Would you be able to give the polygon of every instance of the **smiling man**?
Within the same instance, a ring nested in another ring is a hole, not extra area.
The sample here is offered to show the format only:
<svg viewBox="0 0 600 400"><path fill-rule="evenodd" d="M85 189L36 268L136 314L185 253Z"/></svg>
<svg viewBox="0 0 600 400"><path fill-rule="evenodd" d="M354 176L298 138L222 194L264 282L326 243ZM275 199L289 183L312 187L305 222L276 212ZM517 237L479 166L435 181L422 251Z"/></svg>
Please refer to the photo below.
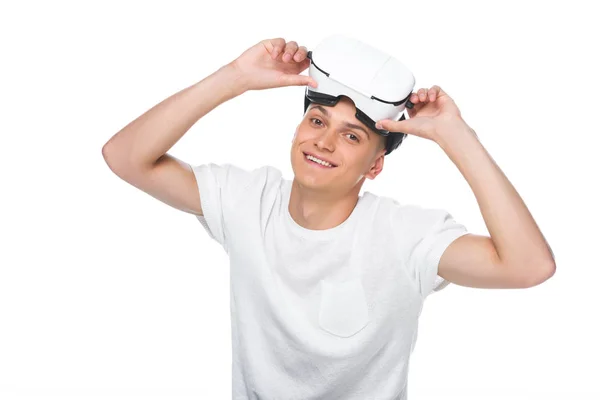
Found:
<svg viewBox="0 0 600 400"><path fill-rule="evenodd" d="M126 181L167 204L196 216L212 239L221 244L231 260L232 399L406 399L409 360L417 338L418 320L426 297L451 283L478 288L525 288L539 284L554 274L555 266L552 253L522 200L464 121L452 99L438 86L412 93L412 83L407 80L408 96L397 101L364 97L348 88L349 96L335 96L324 72L319 83L314 77L299 75L311 65L306 47L279 38L262 41L208 77L161 102L118 132L103 147L103 156L113 172ZM250 170L227 164L204 163L193 167L166 153L197 120L225 101L245 92L292 85L306 85L305 114L296 128L290 152L294 178L284 179L279 169L268 165ZM391 198L360 191L366 179L375 179L382 171L385 158L401 143L402 135L411 135L436 142L460 170L474 192L491 236L472 235L446 211L405 204ZM357 66L386 70L374 61L382 54L374 53ZM415 107L408 107L409 120L396 119L409 99ZM383 84L378 90L385 91L391 87Z"/></svg>
<svg viewBox="0 0 600 400"><path fill-rule="evenodd" d="M343 97L335 107L329 107L318 105L311 105L297 128L291 150L291 158L294 177L290 202L290 211L296 222L309 229L319 230L338 225L346 219L356 204L365 179L373 179L382 171L385 151L385 138L373 132L355 118L355 106L349 98Z"/></svg>

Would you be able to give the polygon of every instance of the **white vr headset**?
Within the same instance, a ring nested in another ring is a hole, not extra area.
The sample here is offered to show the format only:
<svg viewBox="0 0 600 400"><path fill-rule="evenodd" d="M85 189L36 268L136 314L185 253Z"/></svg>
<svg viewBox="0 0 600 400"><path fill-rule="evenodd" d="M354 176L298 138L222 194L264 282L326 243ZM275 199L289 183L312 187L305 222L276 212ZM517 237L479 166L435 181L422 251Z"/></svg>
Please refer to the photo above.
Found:
<svg viewBox="0 0 600 400"><path fill-rule="evenodd" d="M356 110L356 118L376 133L386 137L386 155L397 148L407 135L400 132L392 132L374 127L376 122L383 119L397 120L405 120L404 109L414 107L409 98L415 85L415 78L406 66L391 56L375 48L357 40L343 35L334 35L325 39L313 50L308 52L308 57L311 61L309 69L309 76L317 81L318 88L306 87L304 109L305 114L311 102L327 106L335 106L343 94L354 102Z"/></svg>

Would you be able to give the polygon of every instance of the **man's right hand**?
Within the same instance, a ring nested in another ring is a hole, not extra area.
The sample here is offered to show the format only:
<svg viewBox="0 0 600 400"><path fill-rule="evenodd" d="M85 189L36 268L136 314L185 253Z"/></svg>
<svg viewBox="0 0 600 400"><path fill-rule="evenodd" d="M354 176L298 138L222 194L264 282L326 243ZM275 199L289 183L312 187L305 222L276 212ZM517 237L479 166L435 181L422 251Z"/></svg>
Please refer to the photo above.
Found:
<svg viewBox="0 0 600 400"><path fill-rule="evenodd" d="M263 40L247 50L231 63L239 75L245 90L259 90L271 88L290 86L300 86L309 85L313 87L317 87L316 81L308 76L299 75L310 66L310 61L307 57L308 52L306 46L300 46L294 41L287 42L281 38Z"/></svg>

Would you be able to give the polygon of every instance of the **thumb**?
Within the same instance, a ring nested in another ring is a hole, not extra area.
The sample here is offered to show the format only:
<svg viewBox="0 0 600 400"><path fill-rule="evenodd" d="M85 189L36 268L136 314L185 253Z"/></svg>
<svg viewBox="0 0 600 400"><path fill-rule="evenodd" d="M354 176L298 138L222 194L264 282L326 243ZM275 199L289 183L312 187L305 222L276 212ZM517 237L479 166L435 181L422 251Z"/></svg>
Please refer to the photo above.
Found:
<svg viewBox="0 0 600 400"><path fill-rule="evenodd" d="M308 76L295 74L285 74L280 77L280 82L282 86L304 86L308 85L315 88L317 87L316 81L312 78Z"/></svg>
<svg viewBox="0 0 600 400"><path fill-rule="evenodd" d="M400 132L413 135L421 136L422 132L425 127L424 124L427 122L420 118L411 118L400 121L395 121L387 119L381 120L376 123L376 127L379 129L384 129L390 132Z"/></svg>

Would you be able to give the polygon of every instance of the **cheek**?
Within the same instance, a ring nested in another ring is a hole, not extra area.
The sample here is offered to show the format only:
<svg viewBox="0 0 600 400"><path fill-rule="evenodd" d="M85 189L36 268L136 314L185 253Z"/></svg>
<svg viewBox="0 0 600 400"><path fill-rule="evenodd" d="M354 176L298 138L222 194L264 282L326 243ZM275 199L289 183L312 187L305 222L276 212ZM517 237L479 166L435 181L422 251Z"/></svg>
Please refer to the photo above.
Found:
<svg viewBox="0 0 600 400"><path fill-rule="evenodd" d="M346 154L346 159L347 168L359 174L363 174L366 169L367 171L369 166L366 161L367 159L367 155L362 153L358 154L359 153L354 153L350 154Z"/></svg>
<svg viewBox="0 0 600 400"><path fill-rule="evenodd" d="M293 142L298 145L302 144L306 142L310 142L315 140L315 136L314 138L313 133L311 130L307 129L297 129L294 134Z"/></svg>

